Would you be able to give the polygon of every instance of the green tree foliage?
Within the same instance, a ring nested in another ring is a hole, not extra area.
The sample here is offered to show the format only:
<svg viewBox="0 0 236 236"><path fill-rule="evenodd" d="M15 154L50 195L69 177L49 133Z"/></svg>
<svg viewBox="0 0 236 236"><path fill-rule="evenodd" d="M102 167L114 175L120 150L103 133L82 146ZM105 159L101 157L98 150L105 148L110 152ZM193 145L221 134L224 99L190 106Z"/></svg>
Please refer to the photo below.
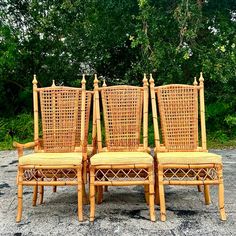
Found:
<svg viewBox="0 0 236 236"><path fill-rule="evenodd" d="M32 75L36 73L42 86L50 85L53 78L59 83L78 86L83 72L91 74L95 72L107 78L107 84L140 84L143 72L153 73L156 85L171 83L192 83L194 77L203 71L205 79L206 114L208 129L213 132L218 131L217 135L222 139L236 134L235 118L236 100L236 66L236 2L232 0L223 0L219 1L211 0L157 0L42 0L1 0L0 5L0 117L15 116L20 113L32 111ZM88 81L88 87L92 90L92 76Z"/></svg>

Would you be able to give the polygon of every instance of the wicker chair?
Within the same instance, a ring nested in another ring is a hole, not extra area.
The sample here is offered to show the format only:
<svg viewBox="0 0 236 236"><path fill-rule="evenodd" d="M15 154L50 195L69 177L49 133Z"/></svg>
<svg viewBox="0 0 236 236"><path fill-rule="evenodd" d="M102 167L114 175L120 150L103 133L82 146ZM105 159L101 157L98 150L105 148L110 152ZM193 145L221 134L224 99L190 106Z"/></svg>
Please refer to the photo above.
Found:
<svg viewBox="0 0 236 236"><path fill-rule="evenodd" d="M86 91L85 113L85 135L84 142L86 142L87 148L87 155L88 159L96 152L96 148L95 143L91 145L89 144L88 143L88 138L89 122L90 114L91 100L93 92L91 91ZM75 147L75 151L78 152L82 152L81 137L80 138L81 130L81 112L78 112L78 119L76 123L76 128ZM87 182L87 173L89 173L88 166L87 158L83 160L83 204L89 203L88 202L88 200L85 189L85 185ZM34 186L33 200L32 202L34 207L36 205L38 193L39 190L39 204L43 204L44 192L44 187L45 186L41 185L38 191L38 186ZM41 150L43 150L43 140L41 137L38 147ZM57 187L55 184L53 187L53 192L57 192ZM81 104L78 104L78 111L82 110L81 109ZM54 79L52 85L54 88L55 84ZM54 181L56 181L57 180L55 176Z"/></svg>
<svg viewBox="0 0 236 236"><path fill-rule="evenodd" d="M99 89L97 77L95 74L94 86L95 110L97 133L97 137L98 153L91 157L90 162L90 221L94 221L95 217L95 189L98 189L98 202L102 202L103 186L117 186L140 185L148 186L150 214L151 221L155 221L154 198L154 183L153 158L148 152L148 82L145 75L143 82L144 87L126 86L104 86ZM106 147L102 147L102 140L100 114L100 103L99 96L101 92L101 96L104 120ZM143 120L143 142L141 145L140 140L142 118Z"/></svg>
<svg viewBox="0 0 236 236"><path fill-rule="evenodd" d="M85 109L86 103L85 76L83 76L82 84L82 88L77 88L56 86L41 88L37 88L37 83L36 76L34 76L33 85L34 115L34 142L25 144L13 143L18 150L19 161L17 178L18 192L18 204L16 221L20 223L22 215L23 195L23 185L35 186L33 203L36 203L37 193L37 186L57 186L72 185L77 186L78 192L78 216L79 222L83 220L82 202L83 194L82 181L83 183L83 163L86 163L87 157L87 144L85 131L88 124L88 119L86 119ZM39 136L38 95L40 99L41 114L43 138L43 146L40 146ZM34 147L34 153L23 156L23 148ZM80 152L76 151L76 145L79 141L81 148ZM81 134L77 133L77 126L81 126ZM79 140L76 135L80 136Z"/></svg>
<svg viewBox="0 0 236 236"><path fill-rule="evenodd" d="M150 74L150 84L152 107L153 118L155 137L155 152L156 156L155 175L156 184L155 188L156 196L156 203L160 203L160 215L161 221L166 221L166 212L164 190L164 185L204 185L205 204L210 204L210 196L209 185L218 185L219 189L218 196L219 200L220 216L222 220L226 220L224 205L224 191L222 169L222 160L221 156L207 152L206 141L205 115L204 100L204 92L203 77L201 72L199 86L195 78L194 85L184 85L174 84L155 87L153 78ZM162 144L160 142L156 101L157 96L161 128L162 132L161 138ZM198 126L199 115L200 117L200 130ZM197 134L201 129L201 135ZM198 137L201 136L200 143Z"/></svg>

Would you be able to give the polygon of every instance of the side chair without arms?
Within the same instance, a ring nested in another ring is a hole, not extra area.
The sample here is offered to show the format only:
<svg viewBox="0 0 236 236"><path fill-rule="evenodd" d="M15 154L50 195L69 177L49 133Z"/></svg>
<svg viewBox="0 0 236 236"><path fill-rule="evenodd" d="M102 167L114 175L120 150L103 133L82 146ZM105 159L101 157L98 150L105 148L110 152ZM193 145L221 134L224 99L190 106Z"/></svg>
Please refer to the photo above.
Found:
<svg viewBox="0 0 236 236"><path fill-rule="evenodd" d="M220 219L226 220L224 204L224 190L222 168L222 160L221 156L207 152L206 139L205 114L204 97L204 90L203 77L201 72L198 85L195 77L194 85L188 85L174 84L155 87L152 75L150 75L150 84L152 109L155 137L155 154L156 158L155 171L155 202L160 205L160 215L161 221L166 221L166 213L164 189L164 185L204 185L205 204L210 204L210 194L209 185L218 185L219 192L218 193L220 213ZM158 117L159 113L162 134L159 134ZM156 97L158 101L158 113ZM199 132L201 137L199 143ZM162 144L160 141L160 135L162 139Z"/></svg>
<svg viewBox="0 0 236 236"><path fill-rule="evenodd" d="M85 87L86 81L83 75L82 88L77 88L61 86L57 86L37 88L37 83L36 76L34 76L33 85L34 117L34 142L25 144L13 143L18 151L19 161L17 179L18 193L17 222L20 222L22 217L23 197L23 186L34 186L34 193L33 204L36 202L38 186L77 186L78 198L78 216L79 222L83 220L82 200L83 196L83 164L87 159L87 141L84 140L86 136L85 132L88 120L85 117L86 92ZM40 147L39 134L39 105L38 98L40 98L41 115L43 139L43 146ZM80 137L81 150L76 152L76 138L78 123L80 123L81 130ZM26 155L23 154L23 148L34 147L34 153Z"/></svg>
<svg viewBox="0 0 236 236"><path fill-rule="evenodd" d="M94 87L94 95L96 123L98 153L91 157L90 162L90 221L94 222L95 216L95 193L97 188L98 194L98 203L102 202L103 186L118 186L141 185L148 186L148 195L151 221L155 221L154 198L154 181L153 158L149 153L148 142L148 82L145 75L143 82L143 87L119 85L121 86L104 86L99 89L97 76L95 74ZM104 121L105 137L106 147L103 147L100 114L100 94ZM143 131L142 144L140 141L142 122L143 120Z"/></svg>

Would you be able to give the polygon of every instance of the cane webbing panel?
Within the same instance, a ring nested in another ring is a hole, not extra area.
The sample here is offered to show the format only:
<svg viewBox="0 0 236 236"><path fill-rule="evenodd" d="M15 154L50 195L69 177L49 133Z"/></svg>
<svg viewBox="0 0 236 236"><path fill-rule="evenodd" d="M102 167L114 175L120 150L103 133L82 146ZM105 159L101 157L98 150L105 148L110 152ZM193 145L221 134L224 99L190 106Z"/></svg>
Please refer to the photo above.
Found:
<svg viewBox="0 0 236 236"><path fill-rule="evenodd" d="M92 94L90 92L86 92L85 115L85 142L89 141L88 140L88 136L89 122L90 111L91 101ZM77 121L75 145L78 146L82 145L81 144L81 108L82 102L78 103L78 117Z"/></svg>
<svg viewBox="0 0 236 236"><path fill-rule="evenodd" d="M106 144L109 151L128 150L126 151L137 150L140 143L141 122L142 114L143 92L141 88L137 87L125 86L116 86L112 87L103 88L101 94L102 94L102 98L104 117L105 126Z"/></svg>
<svg viewBox="0 0 236 236"><path fill-rule="evenodd" d="M75 147L75 136L78 113L78 104L81 104L82 98L81 94L82 94L81 90L72 89L68 88L48 88L40 91L40 99L42 122L42 126L44 145L44 152L73 152Z"/></svg>
<svg viewBox="0 0 236 236"><path fill-rule="evenodd" d="M157 93L162 133L163 142L166 148L170 151L192 151L197 149L198 143L198 91L195 86L183 85L170 85L164 86L157 87Z"/></svg>

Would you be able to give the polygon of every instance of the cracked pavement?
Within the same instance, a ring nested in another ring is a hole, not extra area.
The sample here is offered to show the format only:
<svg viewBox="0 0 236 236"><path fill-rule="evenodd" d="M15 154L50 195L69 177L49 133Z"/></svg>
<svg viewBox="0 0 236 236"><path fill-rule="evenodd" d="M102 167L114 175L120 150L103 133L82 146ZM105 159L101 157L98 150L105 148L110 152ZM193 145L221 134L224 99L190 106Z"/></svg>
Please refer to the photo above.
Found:
<svg viewBox="0 0 236 236"><path fill-rule="evenodd" d="M23 214L21 223L15 223L17 200L17 194L16 177L18 160L16 151L0 151L0 235L15 235L17 236L30 235L136 235L236 235L236 149L229 149L225 150L210 150L223 156L224 168L225 202L227 217L226 223L219 219L217 187L212 185L211 190L211 195L212 203L208 207L204 203L204 197L203 193L197 191L197 187L173 186L165 186L167 214L167 221L162 223L159 219L159 206L155 206L157 221L153 223L149 219L149 212L144 197L144 190L142 186L126 187L109 187L109 191L104 193L104 200L102 204L96 206L96 218L93 224L88 221L89 211L89 205L84 205L84 216L85 220L81 223L77 221L77 198L76 187L58 187L57 193L53 193L52 187L45 187L44 203L35 207L32 206L32 187L24 187L23 204Z"/></svg>

